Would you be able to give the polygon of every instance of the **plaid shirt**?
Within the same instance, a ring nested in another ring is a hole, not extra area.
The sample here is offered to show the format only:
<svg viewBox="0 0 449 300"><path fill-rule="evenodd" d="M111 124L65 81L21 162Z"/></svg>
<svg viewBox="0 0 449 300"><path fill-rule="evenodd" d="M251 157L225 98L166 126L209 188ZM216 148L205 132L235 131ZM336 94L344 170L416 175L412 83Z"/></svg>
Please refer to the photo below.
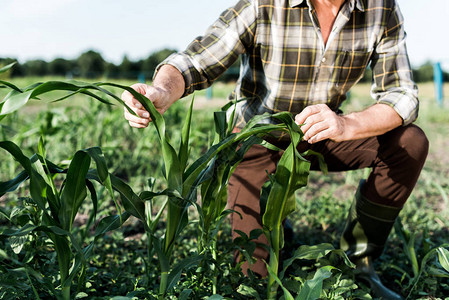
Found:
<svg viewBox="0 0 449 300"><path fill-rule="evenodd" d="M309 105L325 103L334 111L338 110L349 89L363 77L365 70L369 64L373 72L372 97L379 103L383 103L393 107L402 118L404 126L416 120L418 112L417 88L413 81L405 43L406 34L403 29L403 18L395 0L349 0L344 3L335 21L326 45L324 44L315 10L309 0L240 0L235 6L226 10L204 35L195 39L184 52L174 54L161 64L169 64L177 68L183 75L186 86L184 97L196 90L206 88L241 56L241 66L240 75L234 95L236 99L247 98L238 104L236 114L238 127L242 128L251 117L265 112L274 113L281 111L289 111L296 115Z"/></svg>

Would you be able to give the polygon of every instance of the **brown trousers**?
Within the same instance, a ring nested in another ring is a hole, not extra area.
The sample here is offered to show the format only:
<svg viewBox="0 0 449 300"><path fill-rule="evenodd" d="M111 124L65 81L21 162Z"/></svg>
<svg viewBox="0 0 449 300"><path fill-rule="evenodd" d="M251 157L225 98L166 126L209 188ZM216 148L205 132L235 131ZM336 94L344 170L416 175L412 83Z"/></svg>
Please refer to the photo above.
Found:
<svg viewBox="0 0 449 300"><path fill-rule="evenodd" d="M359 169L369 167L373 169L360 192L367 199L376 204L399 208L403 206L413 189L418 178L427 156L429 144L425 134L420 128L414 125L409 125L397 128L381 136L337 143L329 140L310 145L306 142L301 142L298 148L300 154L309 148L322 154L330 172L335 172ZM261 186L268 180L266 173L274 173L282 153L268 149L259 145L255 145L247 152L243 160L235 170L229 182L228 195L228 208L240 213L242 217L235 213L231 215L232 233L233 239L239 236L234 230L240 230L249 235L250 231L262 227L259 202ZM267 260L268 252L262 247L258 247L253 254L258 261L251 266L252 270L262 276L267 276L267 271L263 259ZM310 157L311 165L311 170L319 170L318 162L315 157ZM280 148L285 148L289 143L269 141ZM268 239L262 234L256 242L266 244ZM246 262L242 267L244 273L249 268Z"/></svg>

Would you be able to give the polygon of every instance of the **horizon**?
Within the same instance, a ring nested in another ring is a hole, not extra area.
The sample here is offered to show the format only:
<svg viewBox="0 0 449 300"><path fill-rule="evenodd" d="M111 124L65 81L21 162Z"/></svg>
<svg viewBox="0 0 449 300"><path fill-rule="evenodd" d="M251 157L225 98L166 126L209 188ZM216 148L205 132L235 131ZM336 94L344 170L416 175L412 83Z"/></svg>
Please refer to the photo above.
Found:
<svg viewBox="0 0 449 300"><path fill-rule="evenodd" d="M0 31L0 38L3 42L0 52L0 57L17 59L21 63L31 60L40 59L48 62L58 58L70 60L75 59L85 52L91 50L99 52L106 61L119 64L125 56L134 61L147 58L151 53L167 48L182 51L197 35L202 35L209 25L216 20L221 12L234 4L236 0L222 0L212 4L206 0L197 0L189 3L177 0L167 3L138 0L129 0L125 7L119 2L76 0L43 0L38 2L31 0L20 0L4 3L0 15L0 27L10 29ZM430 0L426 2L414 0L397 0L404 16L407 35L407 46L412 67L417 67L427 62L441 62L445 69L449 64L449 40L441 37L439 28L449 28L449 1L439 0ZM422 14L428 7L438 7L442 9L432 10L432 14Z"/></svg>

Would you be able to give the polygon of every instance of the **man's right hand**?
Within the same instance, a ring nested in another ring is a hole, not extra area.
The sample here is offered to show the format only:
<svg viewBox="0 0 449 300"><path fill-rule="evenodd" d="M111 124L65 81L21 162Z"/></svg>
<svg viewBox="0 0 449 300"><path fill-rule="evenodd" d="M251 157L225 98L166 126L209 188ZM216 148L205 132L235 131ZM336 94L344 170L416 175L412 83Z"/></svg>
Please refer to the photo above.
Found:
<svg viewBox="0 0 449 300"><path fill-rule="evenodd" d="M135 112L137 116L133 115L124 107L124 113L125 119L129 121L130 126L137 128L144 128L148 126L150 121L151 121L149 113L140 103L139 101L132 96L132 94L127 91L124 91L121 97L124 102ZM162 114L169 108L168 93L162 89L145 84L138 83L131 86L132 88L152 101L156 109Z"/></svg>
<svg viewBox="0 0 449 300"><path fill-rule="evenodd" d="M162 114L176 101L183 95L185 85L183 77L177 69L169 65L164 65L159 70L153 82L153 86L141 83L137 83L131 86L135 90L149 99L154 105L157 110ZM135 112L137 116L133 115L125 108L124 113L125 119L129 121L130 126L137 128L144 128L148 126L151 119L148 111L142 106L138 100L133 97L131 93L124 91L121 97L124 102Z"/></svg>

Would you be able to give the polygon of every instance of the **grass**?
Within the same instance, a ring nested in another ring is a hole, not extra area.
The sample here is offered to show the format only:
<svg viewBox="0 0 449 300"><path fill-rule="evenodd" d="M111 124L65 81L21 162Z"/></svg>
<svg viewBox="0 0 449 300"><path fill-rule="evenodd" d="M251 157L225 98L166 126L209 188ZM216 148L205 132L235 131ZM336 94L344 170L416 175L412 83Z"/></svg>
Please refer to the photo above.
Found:
<svg viewBox="0 0 449 300"><path fill-rule="evenodd" d="M125 180L136 190L146 187L148 176L156 177L156 188L164 188L159 146L152 130L143 131L130 128L122 117L122 109L96 104L81 96L69 102L53 103L33 101L21 111L4 119L0 129L2 140L13 140L29 155L37 151L38 136L45 135L47 142L47 158L55 162L69 161L77 150L100 145L105 155L110 172ZM400 216L407 236L415 241L409 245L422 263L426 254L449 240L449 181L449 159L446 153L449 145L449 101L439 108L433 98L433 83L419 84L421 104L420 116L417 122L427 134L431 145L428 159L415 189ZM107 299L117 296L148 298L157 297L158 271L148 272L148 266L158 266L157 256L147 258L147 242L142 225L131 217L122 228L98 239L89 261L84 284L77 293L79 297ZM297 210L289 218L295 232L286 250L292 252L300 245L315 245L327 243L337 247L348 209L359 180L367 175L368 169L324 175L319 172L311 172L308 186L296 194ZM447 277L435 276L440 263L434 256L427 262L419 281L413 289L415 267L403 250L404 238L397 232L393 232L388 246L377 266L386 285L412 299L424 299L443 298L449 294L449 282ZM54 251L44 251L48 246L43 236L38 236L39 246L34 252L43 266L39 269L46 279L17 270L11 273L12 262L0 254L0 299L31 298L35 287L42 298L49 297L46 287L49 281L58 282ZM217 249L221 255L214 262L220 271L216 293L230 298L243 299L264 295L263 282L255 278L245 278L231 264L233 250L250 245L250 241L242 246L231 243L229 226L225 223L218 233ZM213 122L212 112L226 102L225 97L232 89L232 85L215 84L213 101L204 99L205 92L197 94L196 109L192 122L191 157L197 157L206 150L214 136L211 130ZM341 265L341 272L324 281L323 298L337 300L340 290L344 299L369 299L363 286L353 289L350 270ZM188 269L170 295L177 296L188 295L192 298L206 298L214 294L209 284L199 285L202 274L215 274L208 264L195 269ZM193 221L188 224L172 254L175 265L190 256L198 241L197 224ZM291 278L312 278L318 268L330 263L337 264L332 257L322 257L315 261L299 260L289 270ZM353 88L350 100L342 107L345 112L361 109L373 102L369 95L369 85L362 84ZM166 113L167 127L174 143L179 137L177 130L185 115L186 100L182 100ZM11 214L15 207L27 207L26 190L21 188L17 197L0 197L0 208ZM12 177L17 173L17 163L3 155L0 164L0 182ZM115 213L115 206L99 190L98 219ZM55 78L32 78L13 81L19 86ZM291 291L299 288L298 281L291 280L285 283ZM0 232L11 226L0 215ZM0 240L1 249L10 249L11 241ZM89 206L82 206L78 219L89 212ZM158 227L155 234L161 236L164 228ZM81 220L77 230L86 230ZM24 253L19 253L17 258L23 260ZM445 93L449 96L449 87L445 85ZM0 97L5 92L0 88ZM119 82L126 85L132 82Z"/></svg>

